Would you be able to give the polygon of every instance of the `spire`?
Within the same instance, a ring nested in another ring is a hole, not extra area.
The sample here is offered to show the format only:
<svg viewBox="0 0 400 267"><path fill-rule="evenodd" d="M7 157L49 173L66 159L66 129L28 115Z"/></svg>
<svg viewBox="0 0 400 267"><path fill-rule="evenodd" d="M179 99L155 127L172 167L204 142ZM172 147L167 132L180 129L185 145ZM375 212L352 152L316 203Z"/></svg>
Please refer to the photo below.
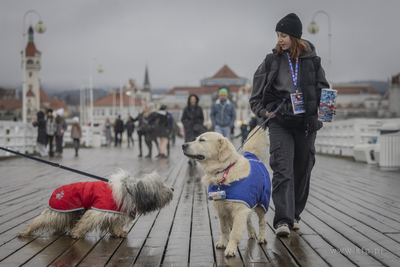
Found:
<svg viewBox="0 0 400 267"><path fill-rule="evenodd" d="M149 81L148 68L146 64L145 74L144 85L144 91L146 92L150 92L150 83Z"/></svg>
<svg viewBox="0 0 400 267"><path fill-rule="evenodd" d="M32 26L30 26L28 30L29 42L33 42L33 36L34 32Z"/></svg>
<svg viewBox="0 0 400 267"><path fill-rule="evenodd" d="M41 52L37 50L33 41L33 37L34 33L32 26L30 26L28 30L28 37L29 37L27 46L26 47L26 56L29 57L34 57L36 53L42 54L41 53Z"/></svg>

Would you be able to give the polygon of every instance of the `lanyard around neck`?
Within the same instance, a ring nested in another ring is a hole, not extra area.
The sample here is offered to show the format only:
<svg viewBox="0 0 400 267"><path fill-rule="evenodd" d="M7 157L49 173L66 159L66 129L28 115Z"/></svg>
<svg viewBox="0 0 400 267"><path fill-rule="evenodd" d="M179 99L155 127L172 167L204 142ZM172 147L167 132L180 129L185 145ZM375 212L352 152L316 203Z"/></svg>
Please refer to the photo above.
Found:
<svg viewBox="0 0 400 267"><path fill-rule="evenodd" d="M297 84L298 76L298 58L296 58L295 70L294 72L293 67L289 53L286 53L288 60L291 71L292 78L293 80L294 88L296 92L297 94L298 92Z"/></svg>

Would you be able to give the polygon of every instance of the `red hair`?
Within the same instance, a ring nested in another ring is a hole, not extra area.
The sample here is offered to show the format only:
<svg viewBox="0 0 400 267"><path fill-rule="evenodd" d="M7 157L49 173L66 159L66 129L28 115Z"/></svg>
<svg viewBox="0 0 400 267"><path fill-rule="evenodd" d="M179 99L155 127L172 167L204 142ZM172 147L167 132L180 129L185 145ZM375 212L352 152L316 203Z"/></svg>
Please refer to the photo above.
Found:
<svg viewBox="0 0 400 267"><path fill-rule="evenodd" d="M290 58L293 59L298 58L302 52L303 52L307 51L307 47L305 43L301 40L295 37L289 35L291 42L292 42L290 51L289 52ZM277 51L276 55L277 54L283 54L284 52L284 51L278 42L275 48Z"/></svg>

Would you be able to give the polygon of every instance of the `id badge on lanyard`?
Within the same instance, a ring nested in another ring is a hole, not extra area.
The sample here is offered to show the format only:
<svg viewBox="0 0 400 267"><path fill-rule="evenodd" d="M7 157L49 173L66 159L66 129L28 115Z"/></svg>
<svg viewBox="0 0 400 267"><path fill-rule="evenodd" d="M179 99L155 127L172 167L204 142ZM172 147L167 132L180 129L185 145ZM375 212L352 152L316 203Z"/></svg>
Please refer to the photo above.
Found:
<svg viewBox="0 0 400 267"><path fill-rule="evenodd" d="M290 94L291 100L292 105L294 114L298 114L305 113L305 108L303 94L298 92L297 84L298 76L298 69L299 61L297 57L296 60L295 70L293 70L293 66L290 57L289 53L286 53L291 71L292 78L294 86L296 93L294 93Z"/></svg>

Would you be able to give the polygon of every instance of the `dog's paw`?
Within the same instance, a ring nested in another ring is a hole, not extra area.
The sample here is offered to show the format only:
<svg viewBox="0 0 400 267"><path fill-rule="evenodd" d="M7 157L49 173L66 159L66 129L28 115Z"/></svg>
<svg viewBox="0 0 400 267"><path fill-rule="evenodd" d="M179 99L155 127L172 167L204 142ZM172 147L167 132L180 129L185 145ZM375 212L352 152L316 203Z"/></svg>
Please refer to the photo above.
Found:
<svg viewBox="0 0 400 267"><path fill-rule="evenodd" d="M75 239L79 239L83 237L83 235L75 234L77 233L71 233L71 237Z"/></svg>
<svg viewBox="0 0 400 267"><path fill-rule="evenodd" d="M111 236L116 237L124 238L127 237L128 233L127 231L119 231L121 232L112 233Z"/></svg>
<svg viewBox="0 0 400 267"><path fill-rule="evenodd" d="M227 248L226 247L228 242L223 240L219 240L216 244L216 248L219 249Z"/></svg>
<svg viewBox="0 0 400 267"><path fill-rule="evenodd" d="M266 244L267 242L267 237L265 236L259 236L257 242L260 244Z"/></svg>
<svg viewBox="0 0 400 267"><path fill-rule="evenodd" d="M22 231L18 233L15 235L18 237L25 237L29 236L29 233Z"/></svg>
<svg viewBox="0 0 400 267"><path fill-rule="evenodd" d="M248 235L249 239L255 239L256 237L256 232L254 231L248 231Z"/></svg>
<svg viewBox="0 0 400 267"><path fill-rule="evenodd" d="M235 257L236 255L236 253L237 247L233 246L228 246L225 251L224 253L225 257Z"/></svg>

